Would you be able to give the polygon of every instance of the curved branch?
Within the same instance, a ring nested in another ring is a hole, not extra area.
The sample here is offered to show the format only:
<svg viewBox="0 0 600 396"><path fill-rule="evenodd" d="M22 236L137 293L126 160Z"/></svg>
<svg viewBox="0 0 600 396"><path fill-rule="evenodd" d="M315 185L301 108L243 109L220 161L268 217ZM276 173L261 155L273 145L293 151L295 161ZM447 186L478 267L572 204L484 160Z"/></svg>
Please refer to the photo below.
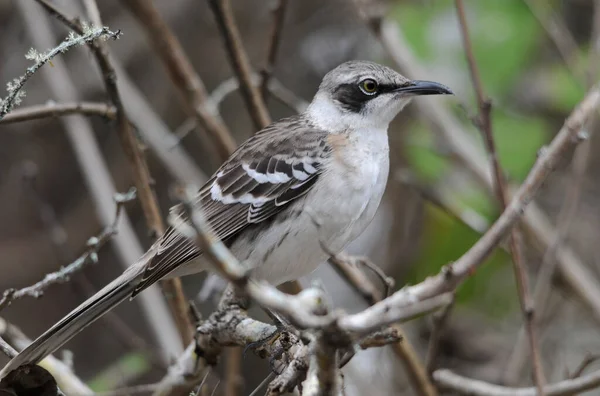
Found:
<svg viewBox="0 0 600 396"><path fill-rule="evenodd" d="M116 110L115 107L104 103L86 102L58 103L50 102L43 105L36 105L22 108L12 111L0 120L0 124L7 124L53 117L64 116L74 114L79 114L91 116L98 116L113 120L115 119Z"/></svg>

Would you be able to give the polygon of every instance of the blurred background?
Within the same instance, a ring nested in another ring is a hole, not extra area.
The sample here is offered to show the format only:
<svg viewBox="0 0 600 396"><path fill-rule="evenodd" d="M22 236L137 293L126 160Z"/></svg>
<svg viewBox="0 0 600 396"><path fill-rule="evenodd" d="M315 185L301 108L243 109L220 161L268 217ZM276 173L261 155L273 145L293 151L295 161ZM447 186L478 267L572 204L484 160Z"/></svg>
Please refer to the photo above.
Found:
<svg viewBox="0 0 600 396"><path fill-rule="evenodd" d="M447 0L349 1L288 0L273 77L300 99L309 102L324 74L347 59L367 59L386 64L411 77L442 82L453 89L457 97L420 97L390 127L391 170L385 199L368 231L350 247L349 253L368 256L396 281L396 288L419 282L461 256L502 211L484 180L490 165L483 153L483 139L472 121L478 110L463 47L454 2ZM501 164L513 186L523 181L541 149L552 139L591 83L596 81L600 2L591 0L464 0L474 53L485 91L492 101L493 129ZM69 116L0 125L0 290L27 286L76 259L86 248L86 240L99 233L104 225L88 180L81 164L87 157L75 132L67 132ZM548 246L555 246L559 270L552 276L551 291L538 308L538 329L545 372L549 382L564 379L587 357L600 353L599 302L590 297L599 283L600 255L595 247L600 237L600 160L594 158L600 147L592 122L583 149L567 156L545 185L522 226L527 270L533 290ZM123 69L117 75L127 112L144 146L164 216L175 202L169 193L175 179L165 157L187 155L190 179L211 174L221 162L214 146L185 111L177 91L139 21L121 1L98 1L104 25L124 32L121 40L108 42L113 58ZM500 248L457 292L456 302L440 340L435 368L448 368L473 378L511 385L531 385L531 366L521 331L522 321L510 255ZM113 315L95 323L65 346L73 353L75 372L97 392L156 382L165 372L164 352L156 341L138 300L120 305ZM0 315L33 339L122 271L124 256L113 241L99 252L99 261L74 275L70 282L50 286L40 299L22 298L3 310ZM234 75L207 1L175 0L153 2L179 40L210 93ZM39 49L40 33L49 28L52 35L41 35L54 46L69 34L62 24L50 17L32 0L0 0L0 81L8 82L21 75L30 63L24 56L31 47ZM54 73L63 61L72 85L72 101L106 101L106 94L95 61L87 48L77 48L60 57L28 82L22 107L59 100L50 80L58 78ZM399 359L387 347L358 353L346 369L346 391L352 395L415 395ZM255 71L265 66L275 1L231 0L243 42ZM82 124L91 130L117 191L127 191L134 183L112 121L90 116ZM238 144L256 131L239 92L234 90L219 103L220 112ZM325 263L310 278L320 279L336 305L352 312L366 307L364 301ZM247 353L242 360L241 395L248 395L269 372L269 364ZM406 324L407 338L424 361L432 326L431 316ZM213 301L201 275L183 279L187 297L196 300L204 313L211 312ZM126 205L131 226L143 249L152 243L138 201ZM374 14L384 16L382 30L396 41L393 56L362 18ZM269 96L267 104L273 120L294 114L296 110ZM85 20L86 11L79 0L56 0L51 3ZM460 148L476 153L475 167L460 155ZM566 221L558 216L569 203L575 208ZM557 245L554 236L556 228L564 235L564 242ZM208 380L216 387L222 366ZM572 170L576 156L586 171ZM451 140L453 131L468 141ZM217 386L215 395L224 394L224 386ZM125 241L120 249L133 249ZM213 280L209 288L223 286ZM157 154L157 143L166 154Z"/></svg>

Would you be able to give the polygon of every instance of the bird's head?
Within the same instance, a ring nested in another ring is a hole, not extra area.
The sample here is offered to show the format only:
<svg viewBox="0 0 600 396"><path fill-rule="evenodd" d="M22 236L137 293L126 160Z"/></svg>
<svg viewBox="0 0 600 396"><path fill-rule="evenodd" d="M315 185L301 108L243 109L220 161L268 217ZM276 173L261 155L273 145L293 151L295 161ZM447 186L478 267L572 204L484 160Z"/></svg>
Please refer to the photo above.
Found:
<svg viewBox="0 0 600 396"><path fill-rule="evenodd" d="M327 73L323 79L318 91L307 111L309 116L314 121L322 127L331 130L338 130L361 127L374 128L385 128L410 100L414 96L427 95L453 94L449 88L441 84L434 82L408 79L390 68L369 61L350 61L344 63Z"/></svg>

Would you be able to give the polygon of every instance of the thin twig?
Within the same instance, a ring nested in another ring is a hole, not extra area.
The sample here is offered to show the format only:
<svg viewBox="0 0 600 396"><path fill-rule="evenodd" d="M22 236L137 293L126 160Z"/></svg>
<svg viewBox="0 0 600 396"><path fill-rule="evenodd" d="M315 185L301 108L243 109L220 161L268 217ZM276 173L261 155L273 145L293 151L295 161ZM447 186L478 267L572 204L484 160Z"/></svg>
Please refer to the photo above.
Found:
<svg viewBox="0 0 600 396"><path fill-rule="evenodd" d="M371 305L382 300L384 296L380 290L374 285L356 265L352 258L342 254L331 254L328 261L340 276L344 278L367 303Z"/></svg>
<svg viewBox="0 0 600 396"><path fill-rule="evenodd" d="M440 311L432 315L433 320L432 331L430 336L426 359L426 365L427 373L430 374L435 370L436 361L438 354L439 345L447 322L454 305L455 299L453 298L452 302Z"/></svg>
<svg viewBox="0 0 600 396"><path fill-rule="evenodd" d="M468 207L462 207L459 203L454 201L438 187L426 185L418 181L416 177L408 170L403 170L397 174L397 178L401 183L414 189L424 200L429 202L433 205L459 222L464 224L479 234L485 233L489 227L489 221L483 216L474 210Z"/></svg>
<svg viewBox="0 0 600 396"><path fill-rule="evenodd" d="M203 385L210 372L210 369L205 359L197 354L197 344L194 342L187 346L185 350L169 368L166 374L157 385L152 395L155 396L189 396L191 391L195 389L198 384Z"/></svg>
<svg viewBox="0 0 600 396"><path fill-rule="evenodd" d="M310 353L309 368L306 379L303 383L302 394L306 396L335 396L342 395L343 383L340 370L338 370L339 360L337 351L327 339L326 333L317 333L316 338L310 342Z"/></svg>
<svg viewBox="0 0 600 396"><path fill-rule="evenodd" d="M509 199L505 178L500 165L493 135L491 116L491 101L485 96L479 72L472 48L465 12L463 0L455 0L461 34L470 72L471 77L479 108L478 125L484 137L486 146L492 165L496 195L503 210L507 207ZM545 380L535 325L535 316L534 305L529 290L527 275L524 263L521 240L518 234L518 227L515 227L510 236L510 248L520 304L530 345L534 380L540 396L544 396L543 389Z"/></svg>
<svg viewBox="0 0 600 396"><path fill-rule="evenodd" d="M106 27L99 27L93 28L86 25L77 35L73 34L57 46L45 53L40 53L32 48L26 55L26 58L34 61L34 64L27 68L25 74L15 79L7 84L8 95L5 99L0 99L0 121L8 113L9 113L14 106L19 104L24 96L22 89L28 80L44 65L50 61L56 56L66 52L72 48L86 43L88 44L92 43L98 39L107 38L118 39L121 33L120 31L113 32Z"/></svg>
<svg viewBox="0 0 600 396"><path fill-rule="evenodd" d="M112 223L114 214L113 195L117 192L111 178L111 174L94 135L90 120L81 116L73 116L60 118L75 155L96 210L102 225L107 226ZM156 288L151 288L139 299L145 315L150 322L153 334L160 345L159 349L164 358L180 352L177 330L169 316L168 307ZM44 8L54 16L61 15L53 6L42 0L37 0L41 8L33 2L17 2L17 7L26 23L27 30L35 46L39 48L50 48L54 34L47 18L43 12ZM61 58L56 57L52 71L48 68L42 70L44 79L50 90L52 97L63 103L78 100L77 90ZM116 250L121 265L127 267L138 259L144 252L128 217L124 214L119 225L119 234L114 238ZM69 21L69 26L79 26ZM69 19L63 16L64 21Z"/></svg>
<svg viewBox="0 0 600 396"><path fill-rule="evenodd" d="M588 62L587 84L592 85L597 79L600 62L600 0L594 0L593 26L590 41L590 52Z"/></svg>
<svg viewBox="0 0 600 396"><path fill-rule="evenodd" d="M600 359L600 355L596 354L590 354L588 353L573 372L569 375L568 376L569 379L573 379L581 377L586 368L592 364Z"/></svg>
<svg viewBox="0 0 600 396"><path fill-rule="evenodd" d="M32 198L39 210L40 219L44 225L57 252L60 262L64 262L71 261L71 255L66 245L68 234L66 229L62 226L52 205L44 199L39 192L36 185L35 180L38 174L37 167L34 163L27 163L23 168L24 178L24 183L31 194ZM114 312L110 311L100 319L112 327L120 341L132 349L142 351L146 356L156 367L164 369L166 365L164 360L157 351L148 344L145 339L136 332ZM83 288L83 292L89 295L94 294L96 290L84 273L81 273L76 282ZM116 218L113 227L117 230L118 226ZM128 194L133 195L134 189L132 188ZM123 197L123 193L118 195Z"/></svg>
<svg viewBox="0 0 600 396"><path fill-rule="evenodd" d="M215 16L216 22L224 41L231 64L240 82L240 89L250 115L255 127L259 130L267 126L271 121L266 107L260 93L259 89L252 84L252 71L248 57L243 45L239 31L235 22L230 2L229 0L207 0Z"/></svg>
<svg viewBox="0 0 600 396"><path fill-rule="evenodd" d="M564 242L579 204L587 164L591 149L590 139L585 139L575 150L571 164L571 177L558 218L556 229L552 241L546 248L534 288L534 303L537 308L539 315L543 315L550 293L551 283L559 264L557 253L563 249ZM546 12L547 18L543 14L540 6L529 1L525 0L531 11L545 28L561 54L568 68L574 73L573 65L568 60L572 58L566 54L574 54L576 50L575 40L557 16L552 14L552 11ZM526 357L523 352L524 342L524 332L521 328L506 367L504 378L505 383L511 384L516 382L521 373ZM590 42L595 42L600 34L600 2L594 2L594 25ZM591 48L588 78L592 75L591 71L595 66L593 62L599 50L592 45ZM583 129L580 133L583 138L588 134ZM594 81L590 80L586 83L591 86ZM575 73L576 78L581 77Z"/></svg>
<svg viewBox="0 0 600 396"><path fill-rule="evenodd" d="M268 85L268 90L272 97L296 113L303 113L310 103L299 97L292 91L283 85L280 81L273 77L270 77ZM231 77L221 83L212 91L208 100L211 104L218 112L225 99L239 88L239 83L237 77ZM173 145L174 148L177 145L192 131L198 126L195 118L187 118L174 132L176 139ZM260 76L256 73L252 73L252 82L256 85L260 83Z"/></svg>
<svg viewBox="0 0 600 396"><path fill-rule="evenodd" d="M38 105L17 109L12 111L0 120L0 124L7 124L52 117L64 116L74 114L79 114L91 116L99 116L114 121L116 112L114 107L103 103L86 102L58 103L50 102L44 105Z"/></svg>
<svg viewBox="0 0 600 396"><path fill-rule="evenodd" d="M240 347L231 347L226 349L226 362L225 383L224 396L235 396L240 395L243 385L243 378L241 373L242 353L243 349Z"/></svg>
<svg viewBox="0 0 600 396"><path fill-rule="evenodd" d="M263 101L266 101L269 81L274 71L277 54L282 34L284 24L286 9L288 4L288 0L278 0L276 6L272 9L273 20L269 37L269 43L265 65L261 71L261 75L262 79L260 87L260 91Z"/></svg>
<svg viewBox="0 0 600 396"><path fill-rule="evenodd" d="M449 370L438 370L433 373L433 380L442 388L448 389L458 393L473 396L538 396L538 391L535 387L523 388L514 388L497 385L482 381L464 377L454 373ZM584 391L594 389L600 387L600 370L590 374L574 379L565 380L552 384L544 386L544 394L548 396L564 396L577 394Z"/></svg>
<svg viewBox="0 0 600 396"><path fill-rule="evenodd" d="M554 43L559 54L571 74L582 84L585 80L577 64L578 45L568 28L564 23L551 8L551 3L540 2L533 0L523 0L526 5Z"/></svg>
<svg viewBox="0 0 600 396"><path fill-rule="evenodd" d="M107 93L111 101L117 110L116 120L117 126L117 132L133 173L133 177L147 225L155 237L162 235L165 229L155 193L152 187L153 183L144 155L134 133L131 129L122 103L115 77L116 73L111 63L108 47L101 42L91 46L102 73ZM163 293L168 302L184 345L188 344L193 338L193 329L187 314L187 301L183 292L183 288L179 277L161 281ZM93 24L102 25L95 0L85 0L84 4L92 18Z"/></svg>
<svg viewBox="0 0 600 396"><path fill-rule="evenodd" d="M98 262L98 252L117 232L117 226L121 211L125 203L129 202L135 198L135 189L131 189L127 194L117 194L114 198L116 205L116 211L113 223L105 228L99 235L89 239L87 243L88 248L81 256L67 266L62 268L58 271L46 274L42 280L30 286L18 290L12 289L6 290L0 300L0 311L9 306L13 301L27 296L35 298L41 297L46 289L53 284L68 282L73 274L81 270L88 264L93 264Z"/></svg>
<svg viewBox="0 0 600 396"><path fill-rule="evenodd" d="M15 357L18 353L18 352L0 336L0 352L1 352L6 356L11 359Z"/></svg>
<svg viewBox="0 0 600 396"><path fill-rule="evenodd" d="M260 390L263 388L275 378L275 373L271 372L265 378L254 390L251 394L247 395L250 396L256 396L258 395Z"/></svg>
<svg viewBox="0 0 600 396"><path fill-rule="evenodd" d="M151 0L132 0L123 3L139 21L148 36L152 48L156 50L168 73L171 80L179 92L189 116L193 116L197 121L208 133L216 145L221 161L225 160L236 149L236 143L227 127L221 118L217 110L207 99L208 95L203 81L195 70L190 60L185 53L181 44L159 13Z"/></svg>
<svg viewBox="0 0 600 396"><path fill-rule="evenodd" d="M421 396L430 396L437 395L437 392L430 380L428 374L420 360L414 348L405 334L403 329L398 325L394 325L393 328L398 334L400 341L391 345L395 354L399 356L402 363L409 373L409 380L417 394ZM370 306L389 296L388 293L382 294L357 266L353 263L349 262L351 258L341 255L330 255L329 262L336 270L363 298ZM386 277L384 273L384 282Z"/></svg>
<svg viewBox="0 0 600 396"><path fill-rule="evenodd" d="M269 93L276 99L289 108L297 113L302 113L308 107L309 103L296 95L293 91L283 85L280 81L273 77L270 77L268 85ZM219 108L227 96L239 89L240 84L235 76L224 81L213 90L210 95L210 101L215 107ZM253 85L258 86L260 83L260 75L256 73L252 73L251 80Z"/></svg>

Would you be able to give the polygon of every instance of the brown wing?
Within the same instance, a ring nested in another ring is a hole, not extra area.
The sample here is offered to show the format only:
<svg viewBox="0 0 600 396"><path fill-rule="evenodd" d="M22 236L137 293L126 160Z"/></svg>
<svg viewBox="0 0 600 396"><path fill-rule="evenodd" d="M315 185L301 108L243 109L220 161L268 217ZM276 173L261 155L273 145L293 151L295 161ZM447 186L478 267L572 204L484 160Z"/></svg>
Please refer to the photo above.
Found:
<svg viewBox="0 0 600 396"><path fill-rule="evenodd" d="M291 202L307 193L314 184L322 171L324 162L331 150L327 142L326 133L312 126L299 117L293 117L278 122L266 128L252 137L242 145L205 185L199 192L198 199L213 230L218 237L225 242L250 225L262 222L279 212ZM157 252L147 265L143 277L133 293L132 297L162 278L181 265L198 257L201 253L194 244L170 227L157 243Z"/></svg>

